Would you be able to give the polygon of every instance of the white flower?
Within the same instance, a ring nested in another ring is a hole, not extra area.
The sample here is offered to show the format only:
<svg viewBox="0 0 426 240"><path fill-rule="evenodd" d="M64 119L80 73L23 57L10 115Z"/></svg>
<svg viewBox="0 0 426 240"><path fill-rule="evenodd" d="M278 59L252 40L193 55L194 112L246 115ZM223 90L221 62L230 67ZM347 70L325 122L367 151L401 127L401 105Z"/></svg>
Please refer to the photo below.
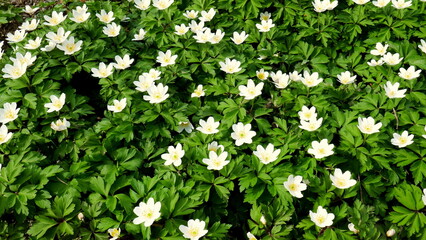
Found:
<svg viewBox="0 0 426 240"><path fill-rule="evenodd" d="M103 29L103 33L109 37L114 37L118 36L121 28L121 26L113 22L112 24L107 24L107 26L104 26Z"/></svg>
<svg viewBox="0 0 426 240"><path fill-rule="evenodd" d="M67 39L71 32L72 31L67 31L66 33L63 27L60 27L57 31L57 33L51 32L47 33L46 36L50 41L55 43L58 44L62 43L63 42Z"/></svg>
<svg viewBox="0 0 426 240"><path fill-rule="evenodd" d="M399 64L403 58L398 58L401 56L397 53L395 54L387 53L382 57L382 58L385 63L392 66L395 65Z"/></svg>
<svg viewBox="0 0 426 240"><path fill-rule="evenodd" d="M396 8L397 9L402 9L410 7L412 5L412 1L408 1L406 2L403 0L392 0L392 7Z"/></svg>
<svg viewBox="0 0 426 240"><path fill-rule="evenodd" d="M293 71L293 72L289 74L289 76L290 80L295 81L300 81L302 79L302 75L297 72L299 71Z"/></svg>
<svg viewBox="0 0 426 240"><path fill-rule="evenodd" d="M51 128L56 131L63 131L67 129L69 126L70 128L70 123L71 122L67 121L64 117L63 120L58 119L56 122L52 122L51 124Z"/></svg>
<svg viewBox="0 0 426 240"><path fill-rule="evenodd" d="M57 96L53 95L50 96L51 103L48 103L44 104L44 107L48 108L47 112L49 113L55 111L60 111L65 103L66 96L65 93L62 93L59 98Z"/></svg>
<svg viewBox="0 0 426 240"><path fill-rule="evenodd" d="M14 120L18 117L18 115L20 108L17 108L17 104L14 102L10 103L4 103L3 108L0 109L0 123L1 123L5 124Z"/></svg>
<svg viewBox="0 0 426 240"><path fill-rule="evenodd" d="M180 24L182 25L175 25L175 34L179 35L183 35L187 33L186 32L189 30L189 26L188 28L185 24Z"/></svg>
<svg viewBox="0 0 426 240"><path fill-rule="evenodd" d="M194 127L190 122L179 122L178 128L177 132L180 133L184 130L188 133L191 133L193 131Z"/></svg>
<svg viewBox="0 0 426 240"><path fill-rule="evenodd" d="M257 240L257 239L251 232L247 232L247 236L248 240Z"/></svg>
<svg viewBox="0 0 426 240"><path fill-rule="evenodd" d="M84 4L82 7L78 6L77 6L75 10L72 10L73 17L69 19L77 23L82 23L86 21L90 16L90 13L87 12L88 10L87 6Z"/></svg>
<svg viewBox="0 0 426 240"><path fill-rule="evenodd" d="M356 234L359 233L359 230L356 229L353 223L349 223L348 225L348 229L354 233Z"/></svg>
<svg viewBox="0 0 426 240"><path fill-rule="evenodd" d="M409 135L408 131L403 131L401 135L396 133L393 133L393 138L391 139L391 143L394 145L399 147L400 148L406 147L407 146L413 143L414 134Z"/></svg>
<svg viewBox="0 0 426 240"><path fill-rule="evenodd" d="M139 32L136 34L134 34L134 39L133 37L132 41L139 41L144 39L146 32L145 33L144 29L139 29Z"/></svg>
<svg viewBox="0 0 426 240"><path fill-rule="evenodd" d="M289 191L291 195L297 198L302 198L303 196L302 191L306 190L307 189L307 185L303 182L303 180L302 176L296 176L290 175L287 180L283 183L285 188Z"/></svg>
<svg viewBox="0 0 426 240"><path fill-rule="evenodd" d="M135 6L137 8L141 10L145 10L149 8L151 1L149 0L134 0Z"/></svg>
<svg viewBox="0 0 426 240"><path fill-rule="evenodd" d="M177 60L178 55L172 55L171 51L169 50L167 50L166 53L160 51L158 56L157 57L157 62L161 64L162 67L175 64L176 58Z"/></svg>
<svg viewBox="0 0 426 240"><path fill-rule="evenodd" d="M225 34L224 32L221 31L223 30L217 29L215 35L214 33L210 40L211 45L212 44L216 44L220 42L223 38Z"/></svg>
<svg viewBox="0 0 426 240"><path fill-rule="evenodd" d="M112 238L108 239L110 240L114 240L118 239L121 233L121 229L119 228L111 228L107 230L109 231L108 232Z"/></svg>
<svg viewBox="0 0 426 240"><path fill-rule="evenodd" d="M423 202L425 206L426 204L426 188L424 189L423 190L422 200Z"/></svg>
<svg viewBox="0 0 426 240"><path fill-rule="evenodd" d="M77 216L77 217L80 221L84 221L84 215L81 211Z"/></svg>
<svg viewBox="0 0 426 240"><path fill-rule="evenodd" d="M208 28L204 27L204 22L202 22L202 21L197 24L197 22L193 20L192 20L190 24L187 26L189 26L191 31L194 33L198 33L200 31L204 31Z"/></svg>
<svg viewBox="0 0 426 240"><path fill-rule="evenodd" d="M51 41L49 41L48 45L47 45L44 47L40 49L45 52L49 52L56 48L56 43Z"/></svg>
<svg viewBox="0 0 426 240"><path fill-rule="evenodd" d="M271 78L274 82L275 86L279 89L283 89L287 87L290 83L291 82L289 74L284 73L284 75L280 69L279 71L275 73L273 72L270 73Z"/></svg>
<svg viewBox="0 0 426 240"><path fill-rule="evenodd" d="M392 228L390 229L386 232L386 236L389 237L390 237L394 236L396 232L395 229Z"/></svg>
<svg viewBox="0 0 426 240"><path fill-rule="evenodd" d="M225 61L226 62L219 62L219 64L221 67L220 69L225 72L230 74L238 72L242 70L240 67L241 63L242 62L236 61L238 60L226 58Z"/></svg>
<svg viewBox="0 0 426 240"><path fill-rule="evenodd" d="M217 152L220 148L222 152L223 150L224 152L224 147L223 145L219 145L216 141L214 141L208 144L208 151L212 151Z"/></svg>
<svg viewBox="0 0 426 240"><path fill-rule="evenodd" d="M204 11L201 11L201 15L203 16L199 17L199 19L200 21L207 22L212 20L216 13L215 9L211 8L208 12Z"/></svg>
<svg viewBox="0 0 426 240"><path fill-rule="evenodd" d="M81 50L81 46L83 42L82 40L79 41L75 43L75 41L74 37L71 36L71 37L63 42L59 45L57 45L57 48L63 51L65 55L70 55L80 50Z"/></svg>
<svg viewBox="0 0 426 240"><path fill-rule="evenodd" d="M306 121L300 121L300 124L302 125L298 126L302 129L309 131L314 131L318 129L322 124L323 118L316 119L312 118L310 120Z"/></svg>
<svg viewBox="0 0 426 240"><path fill-rule="evenodd" d="M324 80L321 78L319 78L319 74L316 72L310 74L306 71L304 71L303 76L301 79L301 81L305 86L310 87L316 86Z"/></svg>
<svg viewBox="0 0 426 240"><path fill-rule="evenodd" d="M256 151L253 152L254 155L258 157L260 161L264 164L268 164L277 160L279 155L281 151L280 149L275 150L273 144L269 143L266 148L267 149L264 148L260 145L258 145Z"/></svg>
<svg viewBox="0 0 426 240"><path fill-rule="evenodd" d="M426 135L422 135L422 138L423 136L426 140ZM424 130L426 133L426 127L425 125Z"/></svg>
<svg viewBox="0 0 426 240"><path fill-rule="evenodd" d="M263 68L258 71L256 71L256 75L258 79L262 80L266 80L268 78L269 74L268 72L265 72Z"/></svg>
<svg viewBox="0 0 426 240"><path fill-rule="evenodd" d="M207 234L208 230L204 230L205 226L205 222L198 219L192 220L194 219L190 219L187 226L181 225L179 226L179 230L183 233L183 237L192 240L197 240Z"/></svg>
<svg viewBox="0 0 426 240"><path fill-rule="evenodd" d="M330 0L326 0L320 1L321 0L316 0L313 2L312 3L314 7L314 10L317 12L323 12L327 10L331 10L335 8L338 4L338 1L335 1L331 3Z"/></svg>
<svg viewBox="0 0 426 240"><path fill-rule="evenodd" d="M33 50L39 48L42 40L43 39L39 37L35 37L37 38L33 40L29 40L27 44L23 47L26 49Z"/></svg>
<svg viewBox="0 0 426 240"><path fill-rule="evenodd" d="M39 9L39 7L33 8L30 7L32 6L26 5L24 11L26 13L32 15Z"/></svg>
<svg viewBox="0 0 426 240"><path fill-rule="evenodd" d="M153 85L155 80L151 78L146 77L142 75L139 76L139 81L135 81L133 82L136 86L136 90L141 92L145 92L146 91Z"/></svg>
<svg viewBox="0 0 426 240"><path fill-rule="evenodd" d="M357 76L358 75L351 76L351 73L348 71L344 72L340 73L342 74L337 75L338 81L343 84L349 84L354 82Z"/></svg>
<svg viewBox="0 0 426 240"><path fill-rule="evenodd" d="M107 14L105 10L101 10L101 11L100 15L98 12L96 15L100 21L108 24L109 23L115 19L114 14L112 11L109 11ZM138 0L134 0L136 1Z"/></svg>
<svg viewBox="0 0 426 240"><path fill-rule="evenodd" d="M25 38L27 34L25 30L15 30L14 34L11 33L7 33L7 37L6 40L10 43L16 43L20 42L25 39Z"/></svg>
<svg viewBox="0 0 426 240"><path fill-rule="evenodd" d="M127 104L126 101L128 99L124 98L119 101L115 99L114 101L113 99L113 104L115 105L108 105L107 108L109 111L117 112L120 112L125 108Z"/></svg>
<svg viewBox="0 0 426 240"><path fill-rule="evenodd" d="M330 174L330 178L332 182L332 185L340 189L346 189L351 187L355 185L356 184L356 180L351 179L351 175L350 171L345 171L345 173L342 173L341 169L337 168L336 168L334 172L334 175Z"/></svg>
<svg viewBox="0 0 426 240"><path fill-rule="evenodd" d="M398 89L400 85L397 81L395 84L393 84L389 81L388 80L386 84L384 87L386 94L389 98L403 98L405 97L405 93L407 90L408 89L404 89L398 90Z"/></svg>
<svg viewBox="0 0 426 240"><path fill-rule="evenodd" d="M31 56L33 55L29 52L26 52L25 56L18 52L17 54L16 52L16 58L12 57L10 57L10 59L14 64L18 62L19 62L23 65L26 64L27 66L31 66L37 58L36 56Z"/></svg>
<svg viewBox="0 0 426 240"><path fill-rule="evenodd" d="M324 139L319 142L317 141L313 141L312 144L312 148L308 149L308 153L313 154L315 158L319 159L322 158L332 155L334 152L331 150L335 147L334 146L333 144L328 144L328 140L326 139Z"/></svg>
<svg viewBox="0 0 426 240"><path fill-rule="evenodd" d="M316 108L313 106L310 108L303 106L301 111L298 112L298 114L300 118L301 121L310 121L312 119L316 119L317 117Z"/></svg>
<svg viewBox="0 0 426 240"><path fill-rule="evenodd" d="M267 12L261 13L260 14L260 18L261 22L262 20L266 21L270 19L271 17L271 13L270 13L266 11Z"/></svg>
<svg viewBox="0 0 426 240"><path fill-rule="evenodd" d="M191 95L192 99L193 97L197 97L199 98L206 95L205 94L205 93L203 89L203 85L199 84L201 85L198 85L197 87Z"/></svg>
<svg viewBox="0 0 426 240"><path fill-rule="evenodd" d="M156 70L153 68L152 68L148 71L150 72L146 72L142 73L142 77L143 75L146 79L147 78L154 80L154 81L160 79L161 71Z"/></svg>
<svg viewBox="0 0 426 240"><path fill-rule="evenodd" d="M387 52L387 48L390 46L387 44L383 45L382 43L378 42L377 44L376 42L375 49L370 51L371 54L373 55L380 56L384 56Z"/></svg>
<svg viewBox="0 0 426 240"><path fill-rule="evenodd" d="M422 38L420 41L421 41L421 44L417 46L421 49L419 50L423 51L425 54L426 52L426 40L425 42Z"/></svg>
<svg viewBox="0 0 426 240"><path fill-rule="evenodd" d="M31 21L27 21L23 22L19 28L19 29L29 32L27 31L32 31L36 29L38 27L40 20L32 19Z"/></svg>
<svg viewBox="0 0 426 240"><path fill-rule="evenodd" d="M182 146L179 142L176 147L170 146L168 148L168 153L165 153L161 155L161 158L167 161L163 164L167 166L172 164L177 167L178 165L179 167L182 163L182 162L181 158L184 156L185 152L182 148Z"/></svg>
<svg viewBox="0 0 426 240"><path fill-rule="evenodd" d="M2 144L8 142L11 138L13 134L13 133L8 132L8 129L6 125L2 125L0 128L0 144ZM0 164L0 168L1 170L1 166Z"/></svg>
<svg viewBox="0 0 426 240"><path fill-rule="evenodd" d="M67 15L65 15L64 17L63 12L56 13L58 12L54 11L52 13L52 17L46 16L44 16L44 19L47 21L43 24L46 25L51 26L55 26L63 22L67 17Z"/></svg>
<svg viewBox="0 0 426 240"><path fill-rule="evenodd" d="M336 216L332 213L327 213L327 212L322 206L318 206L316 214L315 212L309 211L309 214L312 222L314 222L317 226L322 228L325 227L330 226L333 224L333 220L335 217Z"/></svg>
<svg viewBox="0 0 426 240"><path fill-rule="evenodd" d="M362 5L367 3L371 1L369 0L353 0L353 2L359 5Z"/></svg>
<svg viewBox="0 0 426 240"><path fill-rule="evenodd" d="M130 67L130 66L134 61L134 59L131 59L129 55L127 54L123 56L123 58L117 55L115 58L116 63L113 63L114 68L119 69L126 69Z"/></svg>
<svg viewBox="0 0 426 240"><path fill-rule="evenodd" d="M168 8L174 1L175 0L153 0L153 6L160 10L163 10Z"/></svg>
<svg viewBox="0 0 426 240"><path fill-rule="evenodd" d="M263 20L262 19L261 24L256 24L256 26L259 30L259 32L266 32L270 31L271 28L275 26L276 25L272 23L272 19L268 19L267 21Z"/></svg>
<svg viewBox="0 0 426 240"><path fill-rule="evenodd" d="M420 75L421 70L418 70L416 71L414 66L410 66L408 69L400 68L399 71L400 71L398 75L402 78L407 80L411 80L419 77Z"/></svg>
<svg viewBox="0 0 426 240"><path fill-rule="evenodd" d="M133 211L137 216L138 217L133 220L133 224L139 224L144 223L145 228L146 227L150 227L156 219L160 217L161 215L161 211L160 213L161 207L161 202L154 202L154 198L149 198L147 202L141 202L140 201L139 206L135 207Z"/></svg>
<svg viewBox="0 0 426 240"><path fill-rule="evenodd" d="M207 120L207 121L200 119L199 123L200 125L200 127L198 127L195 129L205 134L213 134L219 132L218 128L220 124L220 122L215 122L214 118L213 117L209 117Z"/></svg>
<svg viewBox="0 0 426 240"><path fill-rule="evenodd" d="M382 124L383 123L379 122L376 124L375 125L375 121L372 117L364 118L359 117L358 120L358 124L357 126L360 131L365 134L371 134L379 132L380 127L381 129Z"/></svg>
<svg viewBox="0 0 426 240"><path fill-rule="evenodd" d="M194 19L197 18L198 13L200 12L193 10L189 11L188 9L183 15L188 18L190 19Z"/></svg>
<svg viewBox="0 0 426 240"><path fill-rule="evenodd" d="M368 65L373 67L378 66L380 66L384 64L384 62L382 58L378 60L377 61L373 59L369 62L367 62Z"/></svg>
<svg viewBox="0 0 426 240"><path fill-rule="evenodd" d="M15 61L13 65L7 64L6 64L2 70L5 74L2 76L5 78L17 79L21 77L22 75L26 73L27 68L27 64L23 64L19 61Z"/></svg>
<svg viewBox="0 0 426 240"><path fill-rule="evenodd" d="M201 161L204 163L208 165L207 168L209 170L220 170L230 162L231 161L226 161L227 156L228 158L228 153L224 151L218 155L217 154L215 151L209 151L209 158L205 158Z"/></svg>
<svg viewBox="0 0 426 240"><path fill-rule="evenodd" d="M192 37L198 41L195 42L200 43L205 43L210 42L210 41L214 35L209 28L205 28L205 30L203 31L199 31L195 33L197 34Z"/></svg>
<svg viewBox="0 0 426 240"><path fill-rule="evenodd" d="M98 69L96 68L92 68L91 70L93 74L91 75L94 77L102 78L106 78L112 74L113 72L113 65L112 63L108 64L108 67L105 63L101 62Z"/></svg>
<svg viewBox="0 0 426 240"><path fill-rule="evenodd" d="M240 32L242 33L234 32L233 33L233 37L231 37L231 40L237 45L241 44L242 43L246 40L249 35L244 31Z"/></svg>
<svg viewBox="0 0 426 240"><path fill-rule="evenodd" d="M391 0L379 0L371 2L374 4L372 5L375 5L377 7L382 8L386 6L390 1Z"/></svg>
<svg viewBox="0 0 426 240"><path fill-rule="evenodd" d="M264 83L262 82L256 85L255 84L253 80L249 79L247 85L248 86L240 85L238 88L240 92L239 93L240 96L244 97L245 100L249 100L253 99L258 96L261 95L263 86L264 86Z"/></svg>
<svg viewBox="0 0 426 240"><path fill-rule="evenodd" d="M155 103L160 103L165 100L169 97L169 94L167 94L168 88L168 86L163 86L162 82L161 84L160 82L157 86L153 84L147 89L147 93L150 95L144 95L143 98L145 100L152 104Z"/></svg>
<svg viewBox="0 0 426 240"><path fill-rule="evenodd" d="M238 146L240 146L245 143L249 144L252 143L252 139L256 134L256 132L255 131L251 131L251 124L247 124L245 125L241 122L236 123L238 124L233 124L232 127L233 131L231 134L232 139L236 140L235 141L235 145Z"/></svg>

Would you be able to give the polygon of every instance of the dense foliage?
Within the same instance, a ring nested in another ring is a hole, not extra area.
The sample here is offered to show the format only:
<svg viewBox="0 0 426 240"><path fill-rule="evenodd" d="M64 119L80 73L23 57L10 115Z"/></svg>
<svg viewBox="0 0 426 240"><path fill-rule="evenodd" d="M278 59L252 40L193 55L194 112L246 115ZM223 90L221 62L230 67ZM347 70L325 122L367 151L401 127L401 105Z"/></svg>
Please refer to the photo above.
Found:
<svg viewBox="0 0 426 240"><path fill-rule="evenodd" d="M131 1L67 1L41 4L38 9L6 7L0 10L0 22L21 21L20 30L11 32L1 44L0 111L0 239L7 239L296 239L426 239L426 148L426 42L426 1L339 1L197 0L191 1L135 0Z"/></svg>

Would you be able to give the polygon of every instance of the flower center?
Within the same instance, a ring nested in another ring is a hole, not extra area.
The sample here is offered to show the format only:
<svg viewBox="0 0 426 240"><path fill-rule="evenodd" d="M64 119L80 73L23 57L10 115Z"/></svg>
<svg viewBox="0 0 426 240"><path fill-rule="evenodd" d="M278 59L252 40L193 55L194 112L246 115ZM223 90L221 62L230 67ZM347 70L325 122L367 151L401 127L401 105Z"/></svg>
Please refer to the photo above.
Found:
<svg viewBox="0 0 426 240"><path fill-rule="evenodd" d="M318 218L317 216L317 221L319 224L323 224L325 221L326 220L324 216L319 216Z"/></svg>

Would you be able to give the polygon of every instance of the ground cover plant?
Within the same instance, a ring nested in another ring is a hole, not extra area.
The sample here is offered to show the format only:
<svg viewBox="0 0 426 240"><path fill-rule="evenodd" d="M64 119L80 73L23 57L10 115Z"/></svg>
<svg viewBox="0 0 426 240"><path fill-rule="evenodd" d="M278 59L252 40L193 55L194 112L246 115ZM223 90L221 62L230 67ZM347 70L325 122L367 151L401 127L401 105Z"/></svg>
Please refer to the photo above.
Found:
<svg viewBox="0 0 426 240"><path fill-rule="evenodd" d="M42 2L34 6L18 7L0 2L0 24L19 22L18 29L11 30L0 44L0 123L0 239L361 239L426 239L426 148L426 82L426 1L357 0L351 1L184 0L88 1Z"/></svg>

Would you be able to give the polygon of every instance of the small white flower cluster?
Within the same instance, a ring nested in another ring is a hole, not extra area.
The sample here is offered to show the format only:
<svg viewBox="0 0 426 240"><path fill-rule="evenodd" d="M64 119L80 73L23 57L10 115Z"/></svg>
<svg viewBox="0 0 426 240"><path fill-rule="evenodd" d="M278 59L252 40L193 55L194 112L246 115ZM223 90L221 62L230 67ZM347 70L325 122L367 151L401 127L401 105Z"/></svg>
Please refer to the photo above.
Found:
<svg viewBox="0 0 426 240"><path fill-rule="evenodd" d="M342 173L341 169L335 168L334 174L330 174L330 180L332 181L332 185L339 189L347 189L353 186L357 183L355 179L351 179L351 175L350 171L345 171L347 172ZM303 182L302 176L298 176L290 175L287 180L283 184L286 190L293 196L297 198L302 198L303 196L302 191L307 190L307 184ZM321 206L319 206L316 213L310 211L310 216L311 220L319 227L323 228L324 227L330 226L333 224L334 214L328 212Z"/></svg>
<svg viewBox="0 0 426 240"><path fill-rule="evenodd" d="M388 44L383 45L382 43L378 42L373 50L370 51L371 54L377 56L383 56L378 60L374 60L373 58L370 62L366 63L370 66L379 66L384 64L385 63L388 65L393 66L399 64L402 60L404 58L400 58L400 57L399 53L391 54L393 53L387 52L387 50L389 46Z"/></svg>
<svg viewBox="0 0 426 240"><path fill-rule="evenodd" d="M369 62L366 63L370 66L377 66L382 65L385 63L391 66L399 64L402 60L398 53L394 54L387 52L388 44L383 45L383 44L379 42L374 49L370 51L371 54L377 56L382 56L378 61L373 59ZM408 89L403 89L399 90L400 83L396 81L393 85L391 81L387 81L384 87L385 92L387 97L392 98L405 98L405 93ZM414 66L410 66L406 69L401 67L399 70L398 76L406 80L412 80L420 77L421 70L416 70Z"/></svg>
<svg viewBox="0 0 426 240"><path fill-rule="evenodd" d="M33 65L33 64L37 58L36 56L32 56L31 52L26 52L25 55L21 54L22 53L17 52L15 57L9 57L12 62L12 64L6 64L2 70L3 74L4 72L3 78L17 79L23 76L26 72L28 67Z"/></svg>
<svg viewBox="0 0 426 240"><path fill-rule="evenodd" d="M300 120L300 128L311 132L317 130L322 124L323 118L321 118L317 119L317 117L316 108L313 106L310 108L303 106L301 111L298 112L298 113Z"/></svg>
<svg viewBox="0 0 426 240"><path fill-rule="evenodd" d="M56 111L59 112L62 108L64 106L66 97L65 93L62 93L59 98L57 96L53 95L50 96L51 103L47 103L43 106L49 109L47 111L48 113ZM55 122L51 122L51 128L56 131L63 131L70 127L70 122L66 120L66 118L61 119L63 120L59 119Z"/></svg>
<svg viewBox="0 0 426 240"><path fill-rule="evenodd" d="M273 25L273 20L271 18L271 14L268 12L263 12L265 13L261 13L260 16L261 23L260 24L256 24L256 28L260 31L258 32L269 32L271 28L272 28L276 25L274 23Z"/></svg>
<svg viewBox="0 0 426 240"><path fill-rule="evenodd" d="M412 5L412 1L398 0L392 0L392 8L393 7L397 9L402 9L410 7ZM391 0L378 0L376 1L372 1L372 4L377 7L379 8L383 8L387 6L391 1ZM353 2L359 5L363 5L371 1L369 0L353 0Z"/></svg>

